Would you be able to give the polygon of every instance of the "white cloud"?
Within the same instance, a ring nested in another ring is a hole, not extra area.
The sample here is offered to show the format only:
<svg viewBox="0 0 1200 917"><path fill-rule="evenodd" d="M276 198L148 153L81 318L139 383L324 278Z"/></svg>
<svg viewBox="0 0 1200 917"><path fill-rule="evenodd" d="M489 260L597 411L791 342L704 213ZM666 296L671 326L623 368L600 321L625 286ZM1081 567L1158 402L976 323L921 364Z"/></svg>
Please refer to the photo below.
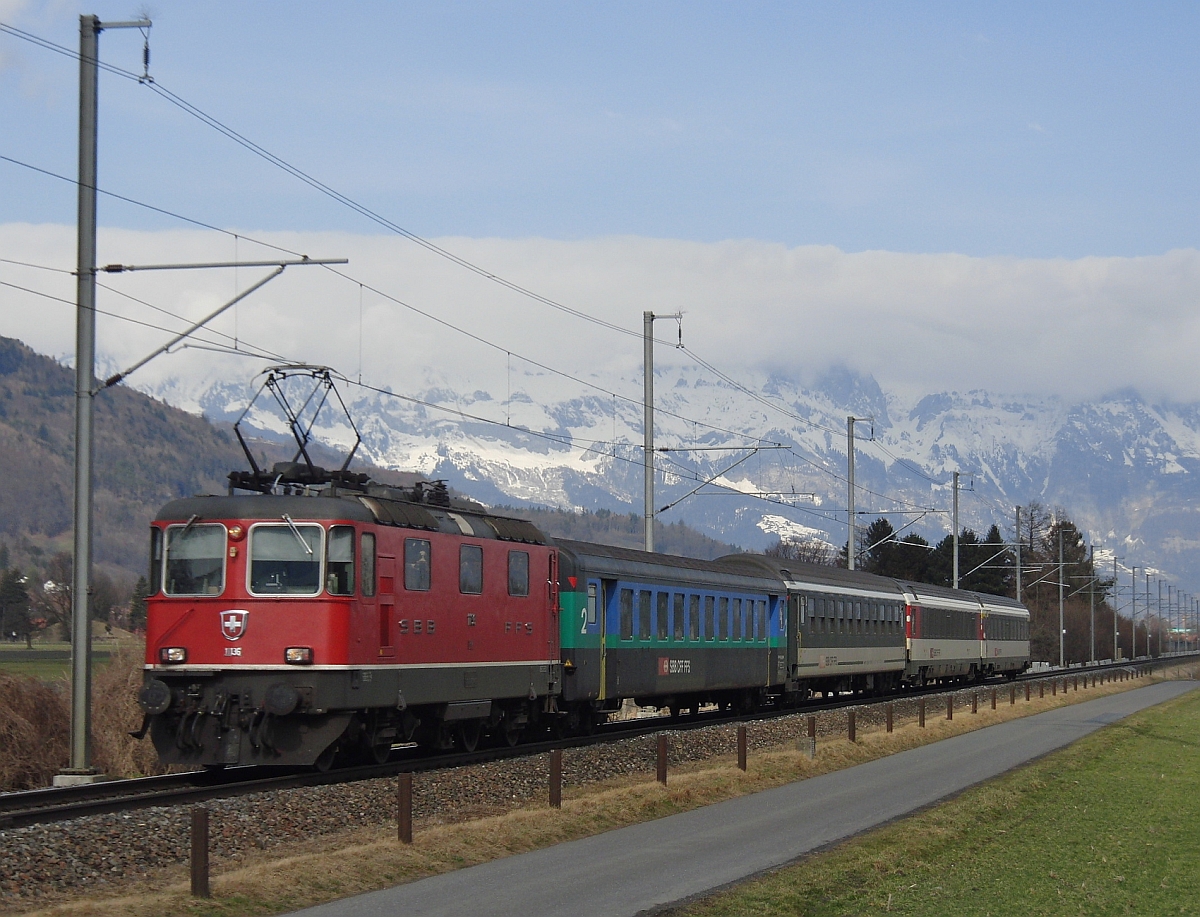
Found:
<svg viewBox="0 0 1200 917"><path fill-rule="evenodd" d="M1127 386L1182 401L1199 400L1200 367L1194 357L1200 343L1200 252L1180 249L1155 257L1059 259L978 258L955 254L849 253L822 246L791 248L753 240L712 243L622 237L572 241L453 238L439 244L532 290L640 333L643 310L684 313L684 343L731 374L754 367L807 379L836 362L874 375L884 387L919 392L970 389L1086 397ZM475 384L500 399L528 368L514 359L510 375L505 350L534 357L556 368L622 385L639 394L641 342L563 315L392 237L275 233L267 240L314 257L349 256L348 274L500 346L499 353L364 291L363 377L402 390L445 379ZM318 268L292 268L237 309L238 336L292 357L328 364L354 376L359 368L359 288ZM266 272L243 268L236 280L229 270L102 276L104 284L196 319ZM210 233L101 230L100 260L139 263L233 259L233 240ZM0 287L0 334L22 338L41 351L68 355L74 347L72 309ZM0 225L0 250L9 258L72 268L75 232L67 226ZM131 382L217 372L244 379L252 364L192 350L158 359ZM100 316L100 352L115 365L128 365L162 342L163 334ZM0 279L74 299L73 278L0 264ZM100 307L156 323L163 317L102 290ZM242 259L271 256L242 240L237 251ZM658 348L660 364L687 359L669 347ZM236 319L231 312L216 325L232 335ZM658 337L674 339L674 324L659 324Z"/></svg>

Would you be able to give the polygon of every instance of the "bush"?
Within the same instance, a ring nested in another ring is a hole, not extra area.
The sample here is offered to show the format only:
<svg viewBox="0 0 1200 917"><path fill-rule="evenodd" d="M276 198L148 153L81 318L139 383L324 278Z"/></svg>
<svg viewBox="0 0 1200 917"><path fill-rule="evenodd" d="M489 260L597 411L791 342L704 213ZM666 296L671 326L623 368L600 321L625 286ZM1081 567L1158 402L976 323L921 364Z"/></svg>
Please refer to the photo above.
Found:
<svg viewBox="0 0 1200 917"><path fill-rule="evenodd" d="M112 655L109 664L93 673L93 765L108 777L136 777L164 773L164 768L159 763L149 736L139 741L127 734L140 728L144 715L137 703L137 696L142 684L144 646L140 643L124 645Z"/></svg>
<svg viewBox="0 0 1200 917"><path fill-rule="evenodd" d="M69 701L63 683L50 684L31 677L15 677L0 673L0 790L34 789L49 786L55 774L69 763Z"/></svg>
<svg viewBox="0 0 1200 917"><path fill-rule="evenodd" d="M0 673L0 792L50 786L54 776L70 763L70 711L69 686L65 680L49 683L30 677L15 677ZM109 663L93 670L92 765L107 777L135 777L163 773L148 737L140 742L127 734L139 728L143 717L136 698L142 679L142 646L132 644L114 652Z"/></svg>

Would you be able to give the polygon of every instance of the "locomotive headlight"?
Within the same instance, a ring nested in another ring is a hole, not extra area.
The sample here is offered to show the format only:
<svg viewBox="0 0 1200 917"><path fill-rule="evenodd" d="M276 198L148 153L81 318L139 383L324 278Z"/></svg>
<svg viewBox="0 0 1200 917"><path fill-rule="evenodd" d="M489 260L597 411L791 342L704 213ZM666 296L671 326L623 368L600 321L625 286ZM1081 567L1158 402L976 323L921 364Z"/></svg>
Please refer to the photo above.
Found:
<svg viewBox="0 0 1200 917"><path fill-rule="evenodd" d="M245 536L245 529L240 525L235 524L235 525L229 527L228 534L229 539L233 541L239 541Z"/></svg>
<svg viewBox="0 0 1200 917"><path fill-rule="evenodd" d="M185 663L187 659L187 649L184 647L162 647L159 651L159 658L161 663L168 664L174 664Z"/></svg>
<svg viewBox="0 0 1200 917"><path fill-rule="evenodd" d="M302 665L308 665L312 663L313 657L313 652L311 647L290 647L285 650L285 660L287 664Z"/></svg>

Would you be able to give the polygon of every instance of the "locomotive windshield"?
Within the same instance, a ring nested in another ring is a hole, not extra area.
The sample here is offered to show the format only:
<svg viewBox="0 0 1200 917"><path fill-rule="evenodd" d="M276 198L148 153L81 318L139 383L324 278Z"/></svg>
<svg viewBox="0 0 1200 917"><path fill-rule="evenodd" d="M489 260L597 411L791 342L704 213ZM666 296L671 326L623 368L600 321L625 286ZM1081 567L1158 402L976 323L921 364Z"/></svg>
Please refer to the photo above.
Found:
<svg viewBox="0 0 1200 917"><path fill-rule="evenodd" d="M219 595L224 591L226 534L224 526L217 524L190 524L171 526L167 528L165 592L170 595Z"/></svg>
<svg viewBox="0 0 1200 917"><path fill-rule="evenodd" d="M285 524L260 524L252 527L250 537L250 593L262 595L316 595L321 591L322 543L323 528L319 525L294 523L289 522Z"/></svg>

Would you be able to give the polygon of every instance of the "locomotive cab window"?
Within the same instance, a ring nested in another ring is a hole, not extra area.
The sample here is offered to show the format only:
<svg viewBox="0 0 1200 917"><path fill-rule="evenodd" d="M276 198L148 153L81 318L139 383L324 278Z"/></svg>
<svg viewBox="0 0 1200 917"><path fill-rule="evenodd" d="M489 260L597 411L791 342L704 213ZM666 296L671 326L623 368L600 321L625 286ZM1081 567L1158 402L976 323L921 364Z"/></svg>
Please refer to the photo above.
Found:
<svg viewBox="0 0 1200 917"><path fill-rule="evenodd" d="M224 590L226 546L226 530L221 524L190 524L171 526L167 529L165 559L165 591L171 595L220 595Z"/></svg>
<svg viewBox="0 0 1200 917"><path fill-rule="evenodd" d="M257 524L250 529L249 592L258 595L316 595L321 591L322 545L323 528L319 525L289 522L285 524Z"/></svg>
<svg viewBox="0 0 1200 917"><path fill-rule="evenodd" d="M460 545L460 592L464 594L483 594L483 550L481 546L473 545Z"/></svg>
<svg viewBox="0 0 1200 917"><path fill-rule="evenodd" d="M529 553L522 551L510 551L508 555L508 592L510 596L527 597L529 593Z"/></svg>
<svg viewBox="0 0 1200 917"><path fill-rule="evenodd" d="M431 543L425 539L405 538L404 573L405 589L409 591L429 591L431 587Z"/></svg>
<svg viewBox="0 0 1200 917"><path fill-rule="evenodd" d="M162 589L163 531L156 527L151 527L150 563L148 583L152 594L156 594Z"/></svg>
<svg viewBox="0 0 1200 917"><path fill-rule="evenodd" d="M326 565L326 590L331 595L348 596L354 594L355 584L354 558L355 532L352 526L334 526L329 529Z"/></svg>

